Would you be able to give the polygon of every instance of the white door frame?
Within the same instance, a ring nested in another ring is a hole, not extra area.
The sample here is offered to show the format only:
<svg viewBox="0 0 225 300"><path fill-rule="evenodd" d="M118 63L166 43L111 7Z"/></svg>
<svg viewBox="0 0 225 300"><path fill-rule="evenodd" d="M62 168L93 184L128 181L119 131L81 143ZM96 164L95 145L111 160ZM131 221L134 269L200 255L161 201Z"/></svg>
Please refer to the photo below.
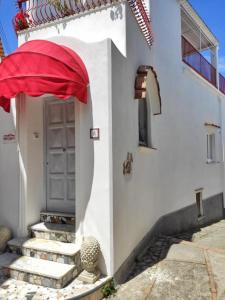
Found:
<svg viewBox="0 0 225 300"><path fill-rule="evenodd" d="M27 201L26 184L26 178L24 162L21 152L22 152L21 147L25 145L22 145L21 130L22 121L24 117L24 114L26 114L25 109L25 96L24 94L20 94L17 99L16 104L16 128L17 144L18 150L17 148L19 159L19 212L19 221L17 233L18 236L26 236L27 234L27 213L26 209L27 205L26 206Z"/></svg>
<svg viewBox="0 0 225 300"><path fill-rule="evenodd" d="M46 95L33 99L29 99L29 97L21 94L17 99L16 104L16 131L18 142L18 152L20 168L19 199L18 211L19 217L19 221L17 233L18 236L27 236L27 226L39 221L40 211L46 209L46 188L45 183L46 177L45 169L46 163L45 150L45 146L44 142L46 137L45 134L44 121L44 100L54 97L50 95ZM30 176L30 162L35 159L28 148L30 142L32 142L34 147L35 143L39 144L40 157L44 159L38 162L39 173L41 177L38 178L38 182L41 188L39 195L34 197L32 201L36 200L37 205L34 206L30 201L30 197L28 194L28 187L30 178L36 175L31 173L31 177ZM78 158L79 138L76 132L79 134L78 122L79 114L77 108L79 109L79 104L73 97L75 106L75 122L77 122L75 126L75 145L76 149L75 162L75 171L76 175L75 182L75 200L78 192L77 188L80 176L79 171ZM39 138L35 139L33 134L36 130L39 134ZM32 114L35 114L35 110L38 105L38 109L37 116L34 116L34 123ZM30 209L34 209L32 215L30 215ZM76 213L79 213L75 206Z"/></svg>
<svg viewBox="0 0 225 300"><path fill-rule="evenodd" d="M47 179L48 181L48 157L47 138L47 129L48 123L47 125L48 120L47 113L47 101L56 101L54 102L60 101L54 97L48 97L44 100L43 107L43 136L44 142L43 140L44 162L44 185L45 201L46 206L45 204L46 211L48 208L48 194L47 196L48 191L47 184L48 184ZM62 103L63 104L66 102L73 102L74 104L74 127L75 135L74 139L76 139L76 106L75 107L76 102L74 98L70 99L61 101ZM76 211L76 206L75 208L76 202L76 140L75 141L75 150L74 148L75 154L75 165L74 184L75 194L74 205L74 209L73 213L77 212ZM55 209L51 210L54 211L54 210Z"/></svg>

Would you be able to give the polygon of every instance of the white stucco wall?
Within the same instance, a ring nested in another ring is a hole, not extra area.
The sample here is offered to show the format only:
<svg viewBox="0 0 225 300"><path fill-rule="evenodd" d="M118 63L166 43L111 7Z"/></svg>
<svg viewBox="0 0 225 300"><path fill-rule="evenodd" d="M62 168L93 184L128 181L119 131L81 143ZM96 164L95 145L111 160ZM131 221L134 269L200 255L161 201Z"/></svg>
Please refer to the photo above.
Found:
<svg viewBox="0 0 225 300"><path fill-rule="evenodd" d="M126 51L126 39L125 7L123 3L78 16L66 18L61 21L44 25L19 34L19 46L28 40L41 39L47 39L69 47L78 53L85 63L90 79L89 100L87 105L80 104L76 101L75 117L76 135L75 139L76 149L76 236L78 243L83 236L93 235L99 240L103 254L100 265L102 272L113 275L113 261L112 206L112 170L111 107L111 38L124 55ZM27 98L24 111L32 110L33 120L21 116L21 127L22 135L21 142L26 163L24 172L28 177L22 184L22 208L27 216L21 225L24 229L29 224L38 220L38 215L44 203L43 187L36 186L36 194L32 193L32 187L35 183L36 177L40 174L40 184L43 178L44 167L42 163L43 159L43 117L39 118L42 111L43 104L40 100L38 105L34 99ZM90 140L90 128L100 128L100 141ZM40 138L32 141L32 133L40 131ZM31 160L37 153L40 159L39 163ZM29 123L33 124L28 134Z"/></svg>
<svg viewBox="0 0 225 300"><path fill-rule="evenodd" d="M20 191L19 208L18 212L19 216L19 225L18 223L19 236L27 236L27 226L35 223L40 220L40 212L45 209L46 205L44 190L44 143L43 120L43 99L40 97L33 98L28 96L21 95L17 100L17 131L20 167ZM34 133L39 134L36 139Z"/></svg>
<svg viewBox="0 0 225 300"><path fill-rule="evenodd" d="M64 18L54 22L48 23L42 25L37 28L26 30L26 32L19 35L19 46L26 41L36 39L46 39L49 37L58 36L62 36L73 37L81 40L84 42L89 43L98 42L108 38L112 40L117 46L124 55L126 51L125 35L126 37L125 24L125 4L123 2L105 7L97 8L88 12L82 13L78 15L73 16Z"/></svg>
<svg viewBox="0 0 225 300"><path fill-rule="evenodd" d="M112 198L112 179L111 170L112 166L111 143L111 64L111 41L107 39L100 42L88 44L72 37L62 36L53 37L45 35L48 40L67 46L76 52L82 58L88 71L90 83L88 105L82 104L76 101L75 108L75 134L76 156L76 236L77 242L81 242L82 237L87 236L93 236L97 238L100 243L103 254L101 258L100 266L103 273L112 274L113 271L111 257L113 256L112 245L112 212L111 208ZM22 151L21 155L24 162L24 167L25 179L21 186L23 207L25 214L23 227L26 232L26 226L38 221L41 209L45 208L44 171L45 173L44 160L44 146L43 139L44 135L43 126L43 97L37 98L26 97L20 113L20 143ZM90 139L90 128L100 128L100 140L94 141ZM40 135L38 139L34 139L33 132L38 132ZM40 36L35 38L43 38L43 32L39 32Z"/></svg>
<svg viewBox="0 0 225 300"><path fill-rule="evenodd" d="M223 192L224 181L221 175L223 171L223 163L206 164L206 133L205 122L220 124L220 106L218 97L219 92L182 63L181 56L181 31L180 8L177 0L151 0L151 7L152 24L154 35L154 43L150 50L140 32L129 9L127 11L127 56L123 57L114 47L112 58L113 71L112 76L112 91L113 95L112 102L113 145L114 215L114 266L115 272L126 258L159 218L163 215L195 203L195 189L204 187L203 196L205 198ZM145 149L138 147L138 102L134 98L134 85L137 68L142 64L152 65L156 71L159 79L162 101L162 115L152 116L151 124L153 145L157 150ZM132 175L123 177L122 166L128 152L132 152L134 158ZM223 151L220 144L219 152ZM221 95L223 103L225 98Z"/></svg>
<svg viewBox="0 0 225 300"><path fill-rule="evenodd" d="M205 122L220 124L225 110L222 95L220 104L217 91L182 63L181 59L180 20L180 8L177 0L151 0L151 14L153 23L154 39L153 48L149 48L127 4L120 4L97 12L70 18L34 29L29 30L19 35L19 44L35 39L47 39L68 46L79 54L85 63L90 77L90 97L87 105L76 104L76 230L77 238L87 235L93 235L100 241L104 259L101 260L101 270L112 275L119 267L160 216L194 203L195 199L194 189L204 187L203 198L223 192L224 169L222 163L206 165L206 133ZM43 205L43 187L35 184L35 177L43 175L43 165L36 161L32 161L36 151L40 161L43 160L42 143L32 139L32 132L39 130L42 137L43 123L41 118L42 102L37 103L32 99L26 99L24 110L32 114L34 118L21 119L24 127L21 134L22 161L24 160L24 174L30 175L22 184L23 188L22 192L26 209L27 217L19 223L23 227L36 220ZM162 101L162 115L152 116L151 128L153 145L157 150L138 148L138 104L134 97L134 85L137 68L142 64L152 65L156 71L159 79ZM134 159L132 175L124 178L122 166L128 152L132 152ZM100 141L89 140L89 129L95 127L100 128ZM32 126L28 131L29 122ZM26 201L31 203L26 206Z"/></svg>
<svg viewBox="0 0 225 300"><path fill-rule="evenodd" d="M0 224L9 227L13 232L13 234L17 234L17 231L19 219L18 211L19 205L19 173L17 149L17 144L15 140L13 143L3 143L3 136L10 133L15 134L16 132L15 123L15 119L12 112L9 114L0 109L0 173Z"/></svg>

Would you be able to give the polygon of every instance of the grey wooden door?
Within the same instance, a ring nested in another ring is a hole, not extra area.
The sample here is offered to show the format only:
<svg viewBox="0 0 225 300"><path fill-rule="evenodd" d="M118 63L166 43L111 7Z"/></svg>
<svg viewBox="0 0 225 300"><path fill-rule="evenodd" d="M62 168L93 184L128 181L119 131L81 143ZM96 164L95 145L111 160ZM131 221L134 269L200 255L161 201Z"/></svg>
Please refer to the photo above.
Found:
<svg viewBox="0 0 225 300"><path fill-rule="evenodd" d="M46 144L46 185L47 211L53 211L66 212L75 213L75 122L74 101L47 100L45 103L45 110Z"/></svg>

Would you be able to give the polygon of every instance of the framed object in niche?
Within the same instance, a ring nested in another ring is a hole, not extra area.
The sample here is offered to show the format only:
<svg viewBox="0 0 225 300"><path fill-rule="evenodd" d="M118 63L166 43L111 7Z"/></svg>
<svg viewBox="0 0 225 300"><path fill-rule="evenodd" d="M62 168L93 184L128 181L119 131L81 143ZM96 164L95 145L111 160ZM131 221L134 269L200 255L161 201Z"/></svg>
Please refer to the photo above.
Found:
<svg viewBox="0 0 225 300"><path fill-rule="evenodd" d="M90 139L99 140L100 138L100 129L98 128L91 128L90 131Z"/></svg>

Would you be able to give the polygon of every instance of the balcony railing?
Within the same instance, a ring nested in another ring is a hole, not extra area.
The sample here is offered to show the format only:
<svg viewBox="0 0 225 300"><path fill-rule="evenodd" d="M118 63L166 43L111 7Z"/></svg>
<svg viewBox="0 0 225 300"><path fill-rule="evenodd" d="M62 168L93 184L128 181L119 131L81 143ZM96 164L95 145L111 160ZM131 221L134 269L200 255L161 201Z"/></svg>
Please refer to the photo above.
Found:
<svg viewBox="0 0 225 300"><path fill-rule="evenodd" d="M18 21L17 14L13 20L13 22L17 32L25 29L34 27L62 18L95 9L99 7L104 6L118 1L116 0L87 0L83 1L75 0L25 0L26 8L18 13L22 14L27 22L28 26L24 26L25 28L17 26Z"/></svg>
<svg viewBox="0 0 225 300"><path fill-rule="evenodd" d="M105 6L120 2L120 0L17 0L18 6L20 10L17 15L13 18L13 22L16 32L54 21L58 19L92 10ZM127 0L139 26L148 44L151 45L153 40L150 18L144 2L143 0ZM26 2L26 9L23 7Z"/></svg>
<svg viewBox="0 0 225 300"><path fill-rule="evenodd" d="M225 94L225 79L223 75L219 74L219 88L222 93Z"/></svg>
<svg viewBox="0 0 225 300"><path fill-rule="evenodd" d="M216 68L205 59L199 51L194 48L193 45L191 45L189 41L182 36L182 57L183 61L214 86L218 88L224 95L225 93L225 77L221 74L219 74L219 81L217 85L217 72Z"/></svg>
<svg viewBox="0 0 225 300"><path fill-rule="evenodd" d="M189 41L187 41L182 35L182 57L183 61L213 85L217 88L217 71L215 67L207 61L203 55L196 49L191 45Z"/></svg>

